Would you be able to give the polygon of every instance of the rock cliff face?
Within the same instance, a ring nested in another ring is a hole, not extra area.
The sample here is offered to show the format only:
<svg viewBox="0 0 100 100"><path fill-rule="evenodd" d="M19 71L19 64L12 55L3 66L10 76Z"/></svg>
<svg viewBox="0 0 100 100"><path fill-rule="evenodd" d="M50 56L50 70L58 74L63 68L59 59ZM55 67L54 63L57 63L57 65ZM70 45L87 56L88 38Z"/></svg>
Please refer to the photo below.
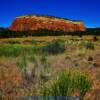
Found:
<svg viewBox="0 0 100 100"><path fill-rule="evenodd" d="M16 17L16 18L12 24L9 28L10 30L19 31L25 31L32 30L30 31L41 29L45 29L56 30L60 30L68 32L81 31L85 31L86 28L85 27L84 23L80 21L73 21L65 19L53 17L47 16L41 16L31 15L28 15L24 16Z"/></svg>

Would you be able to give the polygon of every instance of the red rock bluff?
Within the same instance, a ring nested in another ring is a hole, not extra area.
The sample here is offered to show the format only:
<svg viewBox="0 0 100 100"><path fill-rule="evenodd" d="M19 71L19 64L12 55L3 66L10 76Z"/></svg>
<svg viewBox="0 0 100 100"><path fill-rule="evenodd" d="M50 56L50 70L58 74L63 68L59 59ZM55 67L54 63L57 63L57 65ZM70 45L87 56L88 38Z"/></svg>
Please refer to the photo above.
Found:
<svg viewBox="0 0 100 100"><path fill-rule="evenodd" d="M56 30L60 30L68 32L83 31L87 30L86 29L84 23L80 21L73 21L60 18L52 17L42 16L38 16L34 15L30 16L26 15L27 16L16 17L16 18L12 24L9 28L10 30L17 31L27 31L31 30L32 31L40 29L49 29Z"/></svg>

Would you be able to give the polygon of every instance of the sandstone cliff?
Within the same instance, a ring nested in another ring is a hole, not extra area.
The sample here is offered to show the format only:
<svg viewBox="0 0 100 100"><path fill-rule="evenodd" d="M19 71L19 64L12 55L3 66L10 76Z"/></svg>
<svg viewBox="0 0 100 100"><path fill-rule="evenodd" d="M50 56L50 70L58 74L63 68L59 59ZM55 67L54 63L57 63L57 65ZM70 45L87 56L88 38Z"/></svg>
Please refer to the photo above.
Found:
<svg viewBox="0 0 100 100"><path fill-rule="evenodd" d="M80 21L73 21L65 19L55 17L45 16L29 15L24 16L16 17L16 18L12 24L9 28L10 30L19 31L26 31L30 30L33 31L31 30L45 29L56 30L60 30L68 32L81 31L85 31L86 28L85 27L84 23Z"/></svg>

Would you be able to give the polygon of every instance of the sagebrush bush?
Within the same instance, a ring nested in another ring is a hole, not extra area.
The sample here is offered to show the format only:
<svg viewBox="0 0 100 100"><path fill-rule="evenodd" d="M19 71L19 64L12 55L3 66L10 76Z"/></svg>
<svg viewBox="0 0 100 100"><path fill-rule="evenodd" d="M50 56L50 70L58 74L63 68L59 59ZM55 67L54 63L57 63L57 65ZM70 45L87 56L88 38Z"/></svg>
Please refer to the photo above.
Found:
<svg viewBox="0 0 100 100"><path fill-rule="evenodd" d="M79 91L79 96L82 98L85 96L86 92L90 90L91 86L91 83L88 77L89 76L87 76L83 73L81 73L77 71L76 72L74 71L75 72L68 71L70 72L65 71L61 71L63 72L59 73L58 77L50 83L44 86L42 91L42 95L45 96L56 96L54 97L61 96L71 96L76 92L77 92L78 89ZM58 98L53 99L55 100Z"/></svg>
<svg viewBox="0 0 100 100"><path fill-rule="evenodd" d="M86 43L85 44L85 48L88 49L92 49L93 50L95 48L93 43L92 42L88 42Z"/></svg>
<svg viewBox="0 0 100 100"><path fill-rule="evenodd" d="M56 40L55 40L50 43L43 47L42 46L42 51L41 49L42 53L50 54L54 54L57 55L55 54L63 53L65 51L65 47L63 42Z"/></svg>

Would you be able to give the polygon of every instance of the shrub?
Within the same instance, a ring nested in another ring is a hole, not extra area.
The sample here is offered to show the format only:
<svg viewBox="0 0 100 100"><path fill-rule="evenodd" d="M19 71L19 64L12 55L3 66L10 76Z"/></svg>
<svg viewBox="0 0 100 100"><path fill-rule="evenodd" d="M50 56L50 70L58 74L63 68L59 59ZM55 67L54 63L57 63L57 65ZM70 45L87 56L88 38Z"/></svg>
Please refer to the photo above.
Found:
<svg viewBox="0 0 100 100"><path fill-rule="evenodd" d="M57 41L53 41L42 48L42 53L51 54L57 54L62 53L66 50L65 49L64 43L56 40Z"/></svg>
<svg viewBox="0 0 100 100"><path fill-rule="evenodd" d="M93 61L93 57L91 56L89 56L88 59L88 61Z"/></svg>
<svg viewBox="0 0 100 100"><path fill-rule="evenodd" d="M87 42L85 45L86 49L92 49L93 51L94 47L94 44L90 42Z"/></svg>
<svg viewBox="0 0 100 100"><path fill-rule="evenodd" d="M91 86L91 83L89 79L85 74L78 72L68 72L64 71L62 72L61 72L55 80L51 82L51 85L50 83L44 86L42 91L42 95L45 96L55 96L55 99L53 100L57 100L57 96L72 96L74 92L75 93L78 89L79 90L79 94L81 95L78 95L82 98L85 96L86 92L90 90Z"/></svg>
<svg viewBox="0 0 100 100"><path fill-rule="evenodd" d="M98 39L95 35L93 38L93 41L98 41Z"/></svg>

